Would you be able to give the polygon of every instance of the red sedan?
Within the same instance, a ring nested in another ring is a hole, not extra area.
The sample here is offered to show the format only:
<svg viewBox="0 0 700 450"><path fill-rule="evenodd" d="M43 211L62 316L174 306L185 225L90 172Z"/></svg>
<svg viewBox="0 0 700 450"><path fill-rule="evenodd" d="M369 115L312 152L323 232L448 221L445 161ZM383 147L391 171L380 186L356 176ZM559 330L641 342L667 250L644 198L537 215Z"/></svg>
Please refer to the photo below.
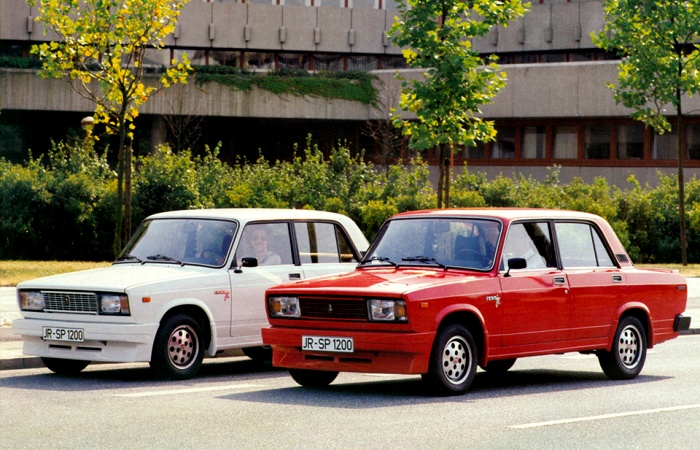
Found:
<svg viewBox="0 0 700 450"><path fill-rule="evenodd" d="M641 372L648 348L678 336L679 331L689 328L691 318L681 316L686 307L687 289L684 277L669 270L637 270L610 225L601 217L581 212L533 209L462 209L408 212L396 215L384 224L361 263L350 273L287 284L268 289L266 295L270 328L263 329L263 342L273 348L273 366L289 368L291 376L303 386L323 386L332 382L340 371L407 374L421 374L427 385L437 394L461 394L470 388L478 365L490 372L508 371L517 358L567 352L595 353L605 374L614 379L632 379Z"/></svg>

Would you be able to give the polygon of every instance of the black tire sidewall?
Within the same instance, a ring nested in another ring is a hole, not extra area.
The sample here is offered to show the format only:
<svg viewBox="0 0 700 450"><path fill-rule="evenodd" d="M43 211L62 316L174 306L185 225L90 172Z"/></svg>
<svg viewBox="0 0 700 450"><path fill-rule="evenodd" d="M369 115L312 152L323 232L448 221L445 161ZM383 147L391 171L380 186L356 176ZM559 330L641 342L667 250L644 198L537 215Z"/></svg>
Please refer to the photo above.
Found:
<svg viewBox="0 0 700 450"><path fill-rule="evenodd" d="M645 362L647 350L647 339L645 330L641 322L636 317L628 316L621 320L616 330L611 351L599 352L598 356L601 367L606 375L612 379L623 380L628 380L637 377L641 371ZM621 362L619 357L620 345L620 337L624 329L631 325L635 327L639 333L639 340L638 361L635 367L631 369L626 366Z"/></svg>
<svg viewBox="0 0 700 450"><path fill-rule="evenodd" d="M170 379L186 379L190 378L196 374L201 366L204 357L203 338L202 330L198 322L188 315L183 314L179 314L166 319L161 325L156 335L153 347L150 365L160 377ZM188 367L184 369L179 368L171 362L168 353L169 339L173 331L178 327L184 325L190 327L196 336L197 342L196 354L193 363Z"/></svg>
<svg viewBox="0 0 700 450"><path fill-rule="evenodd" d="M427 383L429 389L434 393L438 395L457 395L466 392L470 387L475 377L478 363L478 357L476 343L472 335L466 327L458 324L452 324L441 331L436 338L431 354L429 368L429 372L423 376L423 380ZM442 366L442 355L445 350L446 343L455 336L461 336L470 348L471 358L469 372L462 382L455 384L449 381L445 375Z"/></svg>

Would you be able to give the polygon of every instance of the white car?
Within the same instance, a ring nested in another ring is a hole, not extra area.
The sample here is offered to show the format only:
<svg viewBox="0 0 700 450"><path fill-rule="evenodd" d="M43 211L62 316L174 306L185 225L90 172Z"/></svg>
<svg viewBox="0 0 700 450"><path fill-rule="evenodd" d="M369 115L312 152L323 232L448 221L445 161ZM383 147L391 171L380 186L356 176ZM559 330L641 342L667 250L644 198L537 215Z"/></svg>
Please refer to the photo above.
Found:
<svg viewBox="0 0 700 450"><path fill-rule="evenodd" d="M80 372L92 361L109 362L148 362L159 375L173 379L187 379L197 372L205 355L212 356L225 350L239 348L253 359L269 357L269 350L262 347L261 328L268 326L264 301L265 288L284 282L353 270L369 245L366 239L353 220L339 214L305 210L261 209L213 209L166 212L150 216L140 226L117 260L109 267L36 279L18 284L18 299L22 317L13 322L13 333L23 336L23 354L40 356L47 367L56 373L73 374Z"/></svg>

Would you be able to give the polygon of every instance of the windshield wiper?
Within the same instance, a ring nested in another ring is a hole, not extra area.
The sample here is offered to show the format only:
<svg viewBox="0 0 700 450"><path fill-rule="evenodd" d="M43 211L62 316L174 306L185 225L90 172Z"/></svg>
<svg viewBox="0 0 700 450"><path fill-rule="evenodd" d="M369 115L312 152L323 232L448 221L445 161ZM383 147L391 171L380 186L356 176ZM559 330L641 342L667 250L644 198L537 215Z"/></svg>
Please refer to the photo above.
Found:
<svg viewBox="0 0 700 450"><path fill-rule="evenodd" d="M380 262L384 262L389 264L393 266L396 266L397 264L389 259L388 257L374 256L361 262L360 265L363 265L371 263L376 261Z"/></svg>
<svg viewBox="0 0 700 450"><path fill-rule="evenodd" d="M423 256L417 256L413 257L408 257L402 258L402 261L411 262L431 263L436 265L441 268L445 269L446 267L445 265L437 261L435 258Z"/></svg>
<svg viewBox="0 0 700 450"><path fill-rule="evenodd" d="M184 263L168 256L157 254L159 255L156 255L148 256L147 259L153 261L160 261L171 262L179 264L182 266L186 265Z"/></svg>
<svg viewBox="0 0 700 450"><path fill-rule="evenodd" d="M115 262L131 261L135 261L142 264L144 263L141 259L135 256L128 254L124 255L123 255L118 258L117 258Z"/></svg>

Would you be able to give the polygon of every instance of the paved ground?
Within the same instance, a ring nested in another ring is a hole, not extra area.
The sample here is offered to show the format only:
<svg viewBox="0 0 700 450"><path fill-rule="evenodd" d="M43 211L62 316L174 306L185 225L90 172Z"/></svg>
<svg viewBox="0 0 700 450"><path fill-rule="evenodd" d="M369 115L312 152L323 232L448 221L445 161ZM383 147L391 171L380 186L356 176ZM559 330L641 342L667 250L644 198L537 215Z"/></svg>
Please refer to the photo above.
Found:
<svg viewBox="0 0 700 450"><path fill-rule="evenodd" d="M20 317L18 306L16 300L16 289L12 287L0 287L0 370L6 370L42 367L43 365L37 357L22 356L22 342L19 336L13 334L11 324L14 319ZM700 278L688 278L688 302L685 315L692 317L691 330L686 334L700 334Z"/></svg>

